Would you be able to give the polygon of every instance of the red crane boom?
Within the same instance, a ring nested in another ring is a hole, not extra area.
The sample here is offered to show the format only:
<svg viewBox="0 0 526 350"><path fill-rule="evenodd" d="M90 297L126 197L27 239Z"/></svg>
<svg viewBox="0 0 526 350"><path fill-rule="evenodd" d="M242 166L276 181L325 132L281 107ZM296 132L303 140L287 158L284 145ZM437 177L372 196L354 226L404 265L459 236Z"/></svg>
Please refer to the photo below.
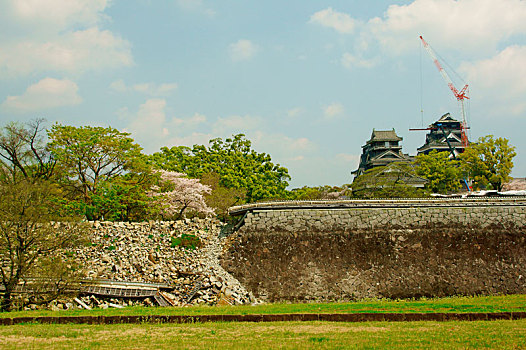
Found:
<svg viewBox="0 0 526 350"><path fill-rule="evenodd" d="M421 35L420 38L424 47L428 53L445 81L459 103L460 103L461 107L462 122L461 123L461 140L464 147L468 147L468 138L466 132L468 128L466 120L464 104L464 100L469 98L468 93L469 89L467 84L459 91L454 85L451 79L440 63L434 51Z"/></svg>

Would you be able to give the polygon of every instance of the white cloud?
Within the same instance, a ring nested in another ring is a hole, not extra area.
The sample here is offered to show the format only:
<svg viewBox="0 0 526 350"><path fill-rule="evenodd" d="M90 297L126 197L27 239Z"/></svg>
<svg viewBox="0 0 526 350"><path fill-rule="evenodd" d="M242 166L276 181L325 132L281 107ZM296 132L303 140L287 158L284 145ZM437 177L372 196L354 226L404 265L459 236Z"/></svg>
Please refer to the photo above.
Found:
<svg viewBox="0 0 526 350"><path fill-rule="evenodd" d="M356 25L356 21L347 14L333 10L330 6L328 8L317 12L312 15L310 19L310 23L316 23L326 27L332 28L338 32L348 34L353 32Z"/></svg>
<svg viewBox="0 0 526 350"><path fill-rule="evenodd" d="M3 10L11 9L11 15L13 15L22 21L30 23L33 25L38 24L45 24L46 27L60 28L61 29L75 24L92 25L97 24L101 19L102 13L108 5L108 0L10 0L3 4L9 6Z"/></svg>
<svg viewBox="0 0 526 350"><path fill-rule="evenodd" d="M363 22L354 19L348 14L336 11L330 8L317 12L311 16L310 22L333 28L340 33L351 33L357 31L356 42L356 48L360 51L365 51L380 46L387 54L396 55L415 51L419 44L419 34L423 36L431 45L443 52L447 50L455 50L466 55L491 54L496 50L499 44L514 36L522 36L526 34L526 1L516 0L415 0L406 5L390 5L382 17L375 17Z"/></svg>
<svg viewBox="0 0 526 350"><path fill-rule="evenodd" d="M203 124L207 122L207 119L205 115L198 113L194 113L194 115L189 118L174 118L172 122L177 129L177 130L186 129L193 129L199 125Z"/></svg>
<svg viewBox="0 0 526 350"><path fill-rule="evenodd" d="M390 5L382 18L377 17L370 20L367 24L367 28L387 51L394 53L400 53L410 50L414 50L418 42L418 36L421 35L436 47L458 50L467 53L490 52L496 48L499 43L514 35L521 35L526 34L526 2L519 0L416 0L407 5Z"/></svg>
<svg viewBox="0 0 526 350"><path fill-rule="evenodd" d="M342 104L338 103L333 103L323 108L324 116L327 119L333 119L337 117L342 115L344 111L344 108Z"/></svg>
<svg viewBox="0 0 526 350"><path fill-rule="evenodd" d="M8 96L1 106L3 110L20 113L31 112L60 107L76 105L81 103L82 99L78 94L78 87L76 83L67 79L61 80L50 78L46 78L28 87L26 91L21 96Z"/></svg>
<svg viewBox="0 0 526 350"><path fill-rule="evenodd" d="M299 107L295 107L287 111L287 117L291 118L295 118L300 115L304 112L303 108Z"/></svg>
<svg viewBox="0 0 526 350"><path fill-rule="evenodd" d="M524 98L526 95L526 59L526 46L510 46L491 58L477 61L472 63L465 63L461 65L459 69L466 77L470 84L471 90L473 91L472 98L477 101L477 104L486 106L486 113L490 112L493 116L497 115L501 118L509 116L516 116L526 112L526 102Z"/></svg>
<svg viewBox="0 0 526 350"><path fill-rule="evenodd" d="M261 118L255 116L247 115L243 116L235 115L225 117L219 117L217 121L214 124L212 128L213 133L219 135L228 135L240 133L245 133L248 131L254 130L261 126L262 122Z"/></svg>
<svg viewBox="0 0 526 350"><path fill-rule="evenodd" d="M207 119L204 115L197 113L188 118L168 118L166 110L167 104L165 99L159 98L151 98L141 105L135 114L129 112L127 108L120 109L117 113L124 118L131 119L125 130L131 133L136 141L144 147L146 152L150 153L158 151L162 146L185 145L193 145L186 142L203 138L207 138L205 144L210 139L209 135L196 132L195 128L206 123ZM180 136L189 133L191 136Z"/></svg>
<svg viewBox="0 0 526 350"><path fill-rule="evenodd" d="M291 161L305 158L311 153L317 149L317 145L306 137L295 138L279 133L271 133L260 131L254 131L256 132L247 133L247 137L253 142L253 148L259 152L263 152L272 155L273 162L277 162L284 165Z"/></svg>
<svg viewBox="0 0 526 350"><path fill-rule="evenodd" d="M140 83L129 86L121 79L111 83L110 87L113 91L124 93L124 92L133 91L143 93L152 96L164 96L170 94L174 90L178 89L178 85L175 83L169 83L157 84L152 82L146 83Z"/></svg>
<svg viewBox="0 0 526 350"><path fill-rule="evenodd" d="M234 43L229 46L229 51L231 59L236 62L248 60L254 56L258 52L258 47L249 40L241 39Z"/></svg>
<svg viewBox="0 0 526 350"><path fill-rule="evenodd" d="M129 43L107 30L101 31L97 28L90 29L73 32L61 36L47 42L25 41L1 48L5 51L0 57L0 72L5 71L11 74L27 75L32 72L49 70L61 72L76 73L107 68L115 68L132 65L133 61Z"/></svg>
<svg viewBox="0 0 526 350"><path fill-rule="evenodd" d="M110 89L114 90L114 91L122 93L128 91L129 88L128 87L121 78L120 80L113 81L110 85Z"/></svg>
<svg viewBox="0 0 526 350"><path fill-rule="evenodd" d="M149 99L143 104L139 108L136 119L131 123L129 128L139 133L143 134L147 132L152 135L160 135L165 136L169 134L169 133L165 126L166 118L165 112L166 100L154 98L153 99Z"/></svg>
<svg viewBox="0 0 526 350"><path fill-rule="evenodd" d="M99 26L106 17L103 12L108 7L108 0L7 0L0 3L0 19L3 24L3 29L11 34L0 37L0 77L26 75L37 72L65 72L71 74L81 74L87 71L130 66L133 62L130 43L111 31L102 29Z"/></svg>
<svg viewBox="0 0 526 350"><path fill-rule="evenodd" d="M130 132L135 140L144 147L147 152L152 152L158 150L158 148L162 146L164 140L170 135L170 131L167 127L166 122L166 114L165 110L166 106L166 101L163 99L153 98L147 100L144 104L140 105L139 109L136 115L125 130L125 131Z"/></svg>
<svg viewBox="0 0 526 350"><path fill-rule="evenodd" d="M372 68L377 65L377 60L376 58L370 59L366 59L353 55L349 53L344 53L341 59L341 63L345 68L350 69L355 68L353 67L364 68Z"/></svg>
<svg viewBox="0 0 526 350"><path fill-rule="evenodd" d="M343 153L338 153L340 154L336 154L335 159L337 162L342 163L346 163L350 165L350 169L354 164L356 168L359 166L360 155Z"/></svg>
<svg viewBox="0 0 526 350"><path fill-rule="evenodd" d="M195 132L190 133L190 134L182 136L175 136L169 139L165 146L169 147L176 146L186 146L191 147L196 144L201 145L208 145L209 141L218 135L213 135L209 133Z"/></svg>

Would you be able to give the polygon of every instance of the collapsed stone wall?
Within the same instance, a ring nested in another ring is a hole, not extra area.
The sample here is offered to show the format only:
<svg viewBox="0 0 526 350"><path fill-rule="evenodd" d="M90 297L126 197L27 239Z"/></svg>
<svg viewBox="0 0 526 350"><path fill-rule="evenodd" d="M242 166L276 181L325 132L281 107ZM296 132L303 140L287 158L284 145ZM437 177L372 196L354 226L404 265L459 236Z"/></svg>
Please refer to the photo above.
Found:
<svg viewBox="0 0 526 350"><path fill-rule="evenodd" d="M230 247L222 259L223 266L258 298L264 301L317 301L350 300L371 297L406 298L410 297L513 293L526 293L526 204L479 203L478 205L465 207L429 206L370 208L303 208L274 210L254 209L246 216L244 225L235 236L230 237Z"/></svg>
<svg viewBox="0 0 526 350"><path fill-rule="evenodd" d="M88 222L87 244L79 247L74 251L76 259L83 272L84 281L110 280L115 281L153 283L167 285L167 294L176 305L229 303L240 304L254 302L253 297L228 273L221 266L218 259L223 249L223 240L219 236L223 224L217 220L195 218L177 221L155 221L138 223L118 222ZM157 304L150 298L107 298L91 295L80 295L80 299L91 307L107 308L110 304L124 306L139 305L152 306ZM180 237L184 234L197 236L201 244L194 250L173 244L173 238ZM55 309L81 308L71 297L64 297L43 306ZM35 304L30 304L27 308L32 309L41 307ZM197 291L194 296L188 294L193 290Z"/></svg>

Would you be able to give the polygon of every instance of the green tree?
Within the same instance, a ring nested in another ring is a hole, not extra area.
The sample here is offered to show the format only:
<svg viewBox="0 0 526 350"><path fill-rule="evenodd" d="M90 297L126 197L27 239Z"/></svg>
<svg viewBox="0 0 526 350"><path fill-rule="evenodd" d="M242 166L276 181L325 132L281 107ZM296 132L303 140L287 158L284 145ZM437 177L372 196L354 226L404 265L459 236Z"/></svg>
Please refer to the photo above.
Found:
<svg viewBox="0 0 526 350"><path fill-rule="evenodd" d="M0 251L0 280L5 289L0 297L0 310L9 312L13 303L13 294L16 287L22 281L28 283L28 293L40 291L40 298L45 294L52 299L74 282L76 274L71 267L73 258L70 254L62 259L57 253L61 250L71 249L70 253L80 244L84 235L83 226L79 224L77 219L64 213L63 208L55 199L60 196L60 192L56 186L47 182L22 181L12 184L0 184ZM44 278L46 283L32 283L31 277Z"/></svg>
<svg viewBox="0 0 526 350"><path fill-rule="evenodd" d="M242 133L224 140L217 138L210 141L208 147L203 145L194 145L191 149L187 147L175 147L169 148L163 147L160 152L153 154L150 159L154 166L165 170L181 172L193 178L200 178L209 173L216 173L220 176L219 186L231 189L240 189L246 191L246 202L252 202L264 199L277 198L283 198L290 177L286 168L272 162L270 155L257 152L251 148L251 143Z"/></svg>
<svg viewBox="0 0 526 350"><path fill-rule="evenodd" d="M245 190L241 189L227 188L220 185L220 176L216 173L206 173L201 178L201 183L210 187L212 193L205 195L205 200L208 205L213 208L216 215L219 219L226 222L229 219L227 211L229 207L245 202Z"/></svg>
<svg viewBox="0 0 526 350"><path fill-rule="evenodd" d="M515 147L511 146L506 138L494 138L493 135L487 135L478 139L477 143L471 144L460 156L461 165L466 173L474 182L474 187L479 188L484 187L494 189L500 191L503 185L510 180L510 174L513 167L513 158L516 156Z"/></svg>
<svg viewBox="0 0 526 350"><path fill-rule="evenodd" d="M56 161L51 155L45 141L45 130L43 126L44 119L38 119L24 125L24 124L12 122L0 129L0 179L4 181L15 182L22 180L46 180L51 178L54 174L56 166Z"/></svg>
<svg viewBox="0 0 526 350"><path fill-rule="evenodd" d="M49 148L58 163L61 175L60 180L62 185L67 191L72 205L82 211L88 220L109 219L128 220L133 212L137 213L145 209L148 199L145 193L152 183L154 177L145 157L141 152L141 147L130 138L128 133L122 132L110 127L105 128L88 126L77 127L54 124L48 134L50 141Z"/></svg>
<svg viewBox="0 0 526 350"><path fill-rule="evenodd" d="M414 165L406 162L396 162L385 166L373 168L368 170L363 174L356 178L350 186L351 186L353 196L359 198L400 198L423 197L428 196L427 192L422 189L409 185L413 183L425 184L426 180L416 176Z"/></svg>
<svg viewBox="0 0 526 350"><path fill-rule="evenodd" d="M462 174L457 160L453 160L449 158L450 152L440 152L434 150L428 154L421 154L416 157L416 174L428 180L426 187L430 192L445 194L449 192L458 190L461 186L461 182Z"/></svg>

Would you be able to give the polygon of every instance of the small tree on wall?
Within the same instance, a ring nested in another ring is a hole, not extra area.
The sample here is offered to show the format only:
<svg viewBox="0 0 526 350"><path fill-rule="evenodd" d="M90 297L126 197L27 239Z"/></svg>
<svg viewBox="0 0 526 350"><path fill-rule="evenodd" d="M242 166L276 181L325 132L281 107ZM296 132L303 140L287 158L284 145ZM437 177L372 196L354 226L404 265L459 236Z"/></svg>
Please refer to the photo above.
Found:
<svg viewBox="0 0 526 350"><path fill-rule="evenodd" d="M199 180L187 178L185 174L171 171L159 170L158 173L160 177L159 185L153 186L149 196L155 198L160 207L161 214L163 218L170 218L181 219L187 210L192 210L200 214L209 215L214 214L214 210L207 206L204 195L211 193L211 187L201 184Z"/></svg>

